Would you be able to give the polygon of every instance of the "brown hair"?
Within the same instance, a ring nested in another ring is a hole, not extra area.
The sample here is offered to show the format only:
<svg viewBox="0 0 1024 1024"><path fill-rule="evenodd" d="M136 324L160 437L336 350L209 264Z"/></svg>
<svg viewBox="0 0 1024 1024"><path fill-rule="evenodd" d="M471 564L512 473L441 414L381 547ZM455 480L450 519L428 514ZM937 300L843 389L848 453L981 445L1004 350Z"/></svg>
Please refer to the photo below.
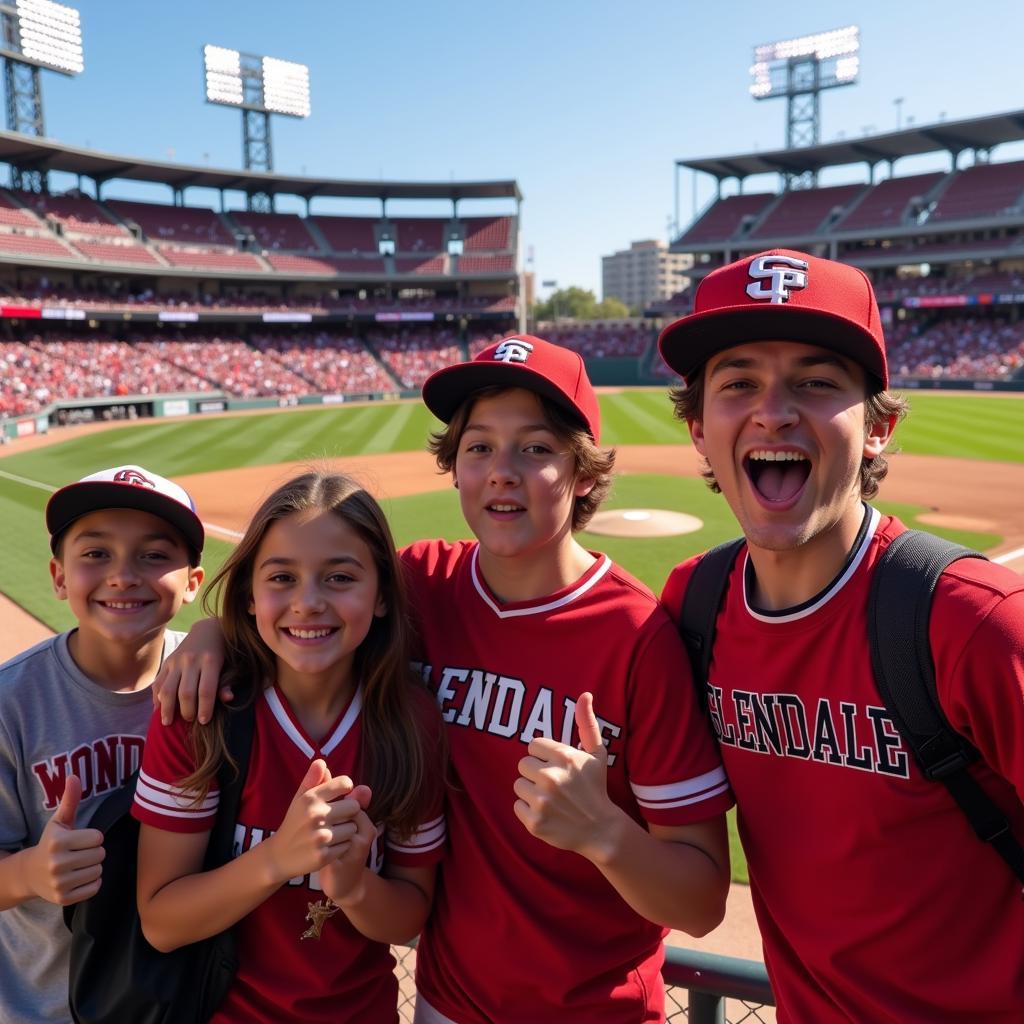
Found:
<svg viewBox="0 0 1024 1024"><path fill-rule="evenodd" d="M353 676L362 686L362 739L357 781L372 787L369 816L399 836L407 838L421 820L428 786L439 782L442 771L442 733L437 706L409 667L410 640L407 597L403 573L387 521L377 501L347 475L310 470L280 486L259 507L239 543L214 578L203 602L209 611L216 595L228 658L223 678L243 704L251 704L275 677L276 659L258 633L254 617L249 614L254 562L259 547L272 524L297 512L330 511L349 525L369 547L378 574L379 592L387 613L374 617L368 634L355 652ZM222 762L230 757L226 749L223 716L231 711L220 706L208 725L193 724L191 735L197 769L180 784L203 799ZM424 735L424 715L437 717L436 742Z"/></svg>
<svg viewBox="0 0 1024 1024"><path fill-rule="evenodd" d="M693 371L689 384L670 387L669 396L673 404L675 417L687 423L702 420L704 391L704 365ZM877 423L886 422L894 416L898 422L904 418L909 407L905 398L901 395L878 389L867 393L865 397L865 426L869 427ZM874 498L889 469L885 451L872 458L862 458L860 469L860 492L863 499ZM720 489L709 463L705 459L700 473L714 493L720 493ZM888 447L887 452L891 454L899 449Z"/></svg>
<svg viewBox="0 0 1024 1024"><path fill-rule="evenodd" d="M574 499L571 529L576 532L585 528L610 490L615 457L615 450L599 448L577 418L573 417L559 405L542 395L533 392L539 400L549 429L566 444L573 458L575 479L593 479L594 484L589 493ZM440 471L446 473L454 471L459 444L473 407L478 400L495 396L514 389L499 385L481 388L468 396L456 410L445 428L430 435L427 448L434 455Z"/></svg>

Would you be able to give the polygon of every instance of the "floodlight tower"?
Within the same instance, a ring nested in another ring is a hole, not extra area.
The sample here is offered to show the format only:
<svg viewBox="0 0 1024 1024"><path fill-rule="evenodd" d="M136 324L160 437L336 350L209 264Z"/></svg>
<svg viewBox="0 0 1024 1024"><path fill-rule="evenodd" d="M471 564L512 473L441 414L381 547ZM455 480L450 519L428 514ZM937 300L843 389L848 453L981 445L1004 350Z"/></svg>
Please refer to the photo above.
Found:
<svg viewBox="0 0 1024 1024"><path fill-rule="evenodd" d="M820 94L822 90L856 83L859 72L859 29L855 25L822 33L755 46L753 62L750 72L754 80L749 89L754 99L761 100L783 96L787 97L787 149L816 145L820 140ZM815 187L817 180L816 172L808 171L801 174L786 175L787 188Z"/></svg>
<svg viewBox="0 0 1024 1024"><path fill-rule="evenodd" d="M54 70L69 77L79 74L84 69L80 16L76 9L48 0L1 0L0 5L0 54L4 59L4 78L7 129L27 135L41 136L45 134L39 69ZM28 168L11 164L11 187L40 192L46 188L46 172L38 168Z"/></svg>
<svg viewBox="0 0 1024 1024"><path fill-rule="evenodd" d="M276 113L303 119L310 115L309 75L307 66L266 56L259 56L208 44L204 49L204 62L206 97L208 102L241 108L243 116L243 163L247 170L271 171L273 167L270 122L270 113ZM248 208L253 211L268 212L273 211L273 196L263 191L248 194Z"/></svg>

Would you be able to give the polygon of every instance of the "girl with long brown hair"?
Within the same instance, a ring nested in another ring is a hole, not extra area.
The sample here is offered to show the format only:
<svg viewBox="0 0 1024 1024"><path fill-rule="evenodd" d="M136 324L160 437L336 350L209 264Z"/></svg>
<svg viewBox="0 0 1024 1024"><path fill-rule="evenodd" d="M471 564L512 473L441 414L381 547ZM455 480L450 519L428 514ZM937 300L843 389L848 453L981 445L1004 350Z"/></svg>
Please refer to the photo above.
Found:
<svg viewBox="0 0 1024 1024"><path fill-rule="evenodd" d="M409 671L406 595L388 523L375 500L347 476L311 471L287 482L267 497L213 583L228 652L227 673L237 700L255 704L255 734L235 830L235 858L225 866L204 872L204 856L218 805L217 772L226 754L222 707L208 724L153 728L146 748L133 812L141 824L138 876L139 910L146 937L158 949L171 950L237 925L240 970L214 1022L397 1020L397 990L388 945L417 935L429 911L445 833L441 807L440 717L425 689Z"/></svg>

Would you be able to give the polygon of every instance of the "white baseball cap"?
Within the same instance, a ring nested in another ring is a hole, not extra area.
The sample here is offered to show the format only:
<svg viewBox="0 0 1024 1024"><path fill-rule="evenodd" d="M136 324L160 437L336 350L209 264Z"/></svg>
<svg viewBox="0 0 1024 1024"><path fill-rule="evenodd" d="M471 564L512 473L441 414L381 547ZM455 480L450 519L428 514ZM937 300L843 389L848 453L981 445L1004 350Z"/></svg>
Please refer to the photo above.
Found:
<svg viewBox="0 0 1024 1024"><path fill-rule="evenodd" d="M99 471L54 491L47 504L45 518L50 537L51 551L55 551L60 536L75 520L91 512L105 509L124 508L144 511L163 519L178 529L190 547L198 554L202 552L205 538L204 528L191 497L180 485L136 465L127 465Z"/></svg>

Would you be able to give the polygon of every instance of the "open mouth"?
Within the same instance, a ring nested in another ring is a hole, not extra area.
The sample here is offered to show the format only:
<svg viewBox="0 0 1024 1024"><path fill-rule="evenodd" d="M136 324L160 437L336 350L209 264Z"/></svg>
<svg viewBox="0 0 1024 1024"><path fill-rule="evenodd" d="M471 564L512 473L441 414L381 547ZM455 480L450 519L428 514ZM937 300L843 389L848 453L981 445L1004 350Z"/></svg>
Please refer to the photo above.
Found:
<svg viewBox="0 0 1024 1024"><path fill-rule="evenodd" d="M494 513L503 514L508 514L524 512L525 508L519 504L511 503L492 503L487 506L487 510Z"/></svg>
<svg viewBox="0 0 1024 1024"><path fill-rule="evenodd" d="M795 498L809 477L811 464L807 456L795 450L777 451L764 449L750 452L744 459L744 466L755 491L767 502L783 503Z"/></svg>
<svg viewBox="0 0 1024 1024"><path fill-rule="evenodd" d="M148 602L140 600L124 601L107 600L98 602L103 607L109 610L116 611L136 611L146 606Z"/></svg>

